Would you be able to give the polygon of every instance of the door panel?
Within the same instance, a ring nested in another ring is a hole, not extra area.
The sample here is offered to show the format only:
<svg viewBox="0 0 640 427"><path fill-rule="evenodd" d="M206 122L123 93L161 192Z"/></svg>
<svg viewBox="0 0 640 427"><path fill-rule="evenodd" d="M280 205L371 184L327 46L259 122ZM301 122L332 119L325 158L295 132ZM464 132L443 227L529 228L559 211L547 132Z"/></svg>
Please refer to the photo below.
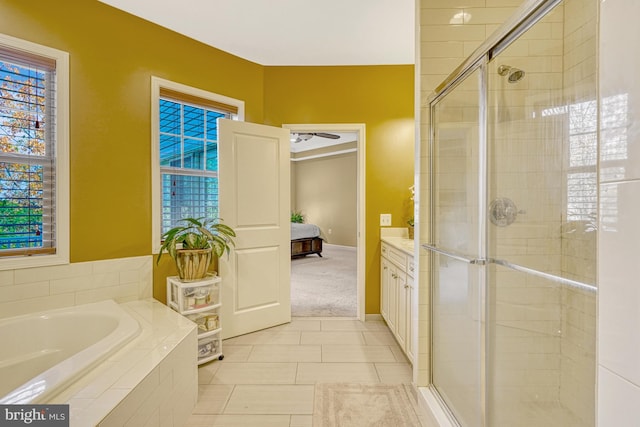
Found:
<svg viewBox="0 0 640 427"><path fill-rule="evenodd" d="M236 246L228 258L223 256L219 262L222 279L222 296L221 319L224 339L288 322L291 318L290 299L290 236L289 215L290 199L289 130L231 120L219 119L219 186L220 216L226 224L234 228L237 234Z"/></svg>

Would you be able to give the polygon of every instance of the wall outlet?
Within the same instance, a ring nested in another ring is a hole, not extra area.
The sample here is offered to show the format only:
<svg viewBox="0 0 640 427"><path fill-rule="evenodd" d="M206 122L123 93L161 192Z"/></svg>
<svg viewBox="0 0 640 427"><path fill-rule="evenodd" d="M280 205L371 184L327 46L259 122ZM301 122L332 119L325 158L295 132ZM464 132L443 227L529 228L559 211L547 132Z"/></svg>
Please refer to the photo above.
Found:
<svg viewBox="0 0 640 427"><path fill-rule="evenodd" d="M391 226L392 216L391 214L380 214L380 226Z"/></svg>
<svg viewBox="0 0 640 427"><path fill-rule="evenodd" d="M331 235L332 234L332 230L330 227L328 230L328 234Z"/></svg>

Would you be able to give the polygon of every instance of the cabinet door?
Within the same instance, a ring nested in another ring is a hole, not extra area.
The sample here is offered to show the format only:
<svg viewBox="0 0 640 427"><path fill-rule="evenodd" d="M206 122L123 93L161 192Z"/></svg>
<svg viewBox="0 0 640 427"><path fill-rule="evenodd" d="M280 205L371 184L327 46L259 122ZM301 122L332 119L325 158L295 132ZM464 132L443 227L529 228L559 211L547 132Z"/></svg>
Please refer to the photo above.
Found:
<svg viewBox="0 0 640 427"><path fill-rule="evenodd" d="M382 317L389 323L388 315L389 299L390 263L386 258L382 257L381 260L381 282L380 309Z"/></svg>
<svg viewBox="0 0 640 427"><path fill-rule="evenodd" d="M413 310L414 288L414 280L412 276L407 276L407 286L406 293L407 297L406 312L406 321L407 329L405 350L407 357L413 364L414 356L413 328Z"/></svg>
<svg viewBox="0 0 640 427"><path fill-rule="evenodd" d="M399 346L404 349L406 348L407 330L407 309L408 295L407 276L403 271L397 270L397 286L396 290L397 294L397 311L396 336Z"/></svg>
<svg viewBox="0 0 640 427"><path fill-rule="evenodd" d="M399 273L397 268L389 262L389 280L388 295L389 299L387 324L390 330L395 334L397 330L397 308L398 285Z"/></svg>

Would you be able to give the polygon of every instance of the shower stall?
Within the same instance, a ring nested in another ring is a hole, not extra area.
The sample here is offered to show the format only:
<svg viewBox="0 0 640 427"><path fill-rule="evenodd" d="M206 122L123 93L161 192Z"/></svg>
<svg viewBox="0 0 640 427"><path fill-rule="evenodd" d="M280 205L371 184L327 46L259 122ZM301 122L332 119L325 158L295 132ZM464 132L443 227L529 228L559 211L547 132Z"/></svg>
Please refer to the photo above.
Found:
<svg viewBox="0 0 640 427"><path fill-rule="evenodd" d="M597 0L528 1L514 17L443 82L430 99L430 229L428 243L421 246L430 254L431 389L455 425L474 427L595 426L596 256L598 129L607 125L613 133L622 131L614 113L606 124L598 121L596 65ZM625 98L604 99L601 106L624 113ZM616 152L600 149L601 159L615 160Z"/></svg>

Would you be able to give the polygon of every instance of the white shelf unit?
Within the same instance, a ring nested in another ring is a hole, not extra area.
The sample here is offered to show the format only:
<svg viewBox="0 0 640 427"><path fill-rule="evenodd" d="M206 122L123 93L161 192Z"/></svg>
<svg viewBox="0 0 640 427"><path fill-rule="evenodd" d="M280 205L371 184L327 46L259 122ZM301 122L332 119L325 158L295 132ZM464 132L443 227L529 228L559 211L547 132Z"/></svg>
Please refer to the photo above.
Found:
<svg viewBox="0 0 640 427"><path fill-rule="evenodd" d="M221 277L209 273L205 278L195 281L182 281L176 276L167 277L167 303L169 307L193 321L198 325L198 365L206 363L215 359L221 360L225 357L222 352L221 326L220 322L221 292Z"/></svg>

